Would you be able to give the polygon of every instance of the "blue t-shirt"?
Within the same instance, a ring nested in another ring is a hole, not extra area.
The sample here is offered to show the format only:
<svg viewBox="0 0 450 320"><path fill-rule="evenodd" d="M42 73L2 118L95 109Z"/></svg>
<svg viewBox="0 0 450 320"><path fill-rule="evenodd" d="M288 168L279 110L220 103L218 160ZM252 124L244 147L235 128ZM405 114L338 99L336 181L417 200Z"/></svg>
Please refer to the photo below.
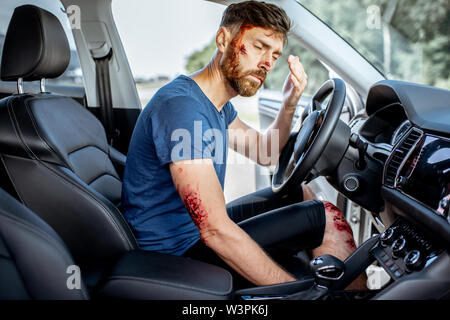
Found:
<svg viewBox="0 0 450 320"><path fill-rule="evenodd" d="M127 157L122 189L121 211L133 230L139 244L142 249L178 255L182 254L201 238L198 231L174 186L168 164L179 160L203 158L211 158L217 175L223 189L225 176L228 138L226 130L237 114L232 104L228 101L219 112L194 81L189 77L181 75L163 87L155 94L139 116L131 140Z"/></svg>

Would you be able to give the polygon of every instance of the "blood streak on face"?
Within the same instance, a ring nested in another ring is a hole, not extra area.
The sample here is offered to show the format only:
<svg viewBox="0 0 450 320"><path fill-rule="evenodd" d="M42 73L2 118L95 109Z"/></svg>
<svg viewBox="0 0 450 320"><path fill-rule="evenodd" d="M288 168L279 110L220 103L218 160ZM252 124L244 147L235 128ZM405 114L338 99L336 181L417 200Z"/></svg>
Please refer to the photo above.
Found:
<svg viewBox="0 0 450 320"><path fill-rule="evenodd" d="M324 202L325 211L333 215L333 217L334 227L339 231L344 232L348 234L348 238L345 242L352 248L356 248L351 227L345 219L340 210L336 206L331 203L326 201L327 202Z"/></svg>
<svg viewBox="0 0 450 320"><path fill-rule="evenodd" d="M239 50L242 55L246 55L247 53L246 49L244 44L242 44L239 49Z"/></svg>
<svg viewBox="0 0 450 320"><path fill-rule="evenodd" d="M246 31L247 31L252 29L256 27L249 25L245 25L245 24L240 27L239 34L232 40L231 47L232 52L231 55L231 59L230 64L232 71L233 75L237 76L238 75L238 71L236 69L239 64L239 53L243 54L241 55L246 55L247 53L245 46L242 42L243 37Z"/></svg>

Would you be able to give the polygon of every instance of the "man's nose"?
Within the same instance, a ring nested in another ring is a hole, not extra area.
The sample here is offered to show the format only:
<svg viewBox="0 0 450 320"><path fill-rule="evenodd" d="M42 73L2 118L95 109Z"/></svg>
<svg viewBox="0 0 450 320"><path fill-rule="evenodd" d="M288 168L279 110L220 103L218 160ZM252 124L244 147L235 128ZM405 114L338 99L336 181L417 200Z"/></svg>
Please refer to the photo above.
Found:
<svg viewBox="0 0 450 320"><path fill-rule="evenodd" d="M262 56L259 67L267 72L271 71L274 65L274 63L272 55L269 51Z"/></svg>
<svg viewBox="0 0 450 320"><path fill-rule="evenodd" d="M273 63L270 58L266 59L263 59L260 63L259 68L265 71L266 72L270 72L273 67Z"/></svg>

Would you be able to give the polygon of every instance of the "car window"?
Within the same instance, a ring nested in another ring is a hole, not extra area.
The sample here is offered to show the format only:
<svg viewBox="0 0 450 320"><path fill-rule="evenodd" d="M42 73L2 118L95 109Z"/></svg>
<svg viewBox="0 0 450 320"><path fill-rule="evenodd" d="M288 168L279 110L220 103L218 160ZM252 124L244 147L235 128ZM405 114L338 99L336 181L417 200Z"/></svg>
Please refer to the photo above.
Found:
<svg viewBox="0 0 450 320"><path fill-rule="evenodd" d="M349 43L375 67L389 79L405 80L450 89L450 52L449 48L450 38L450 8L448 0L436 0L396 1L390 0L357 0L339 1L317 0L298 0L296 1L309 10Z"/></svg>
<svg viewBox="0 0 450 320"><path fill-rule="evenodd" d="M16 7L27 4L31 4L47 10L57 16L65 30L70 45L71 55L69 64L65 72L57 78L53 79L46 79L48 84L79 86L83 86L83 82L82 73L71 29L73 23L71 24L62 4L58 1L52 0L35 0L31 1L17 0L2 0L0 3L0 59L4 43L6 32L14 10Z"/></svg>
<svg viewBox="0 0 450 320"><path fill-rule="evenodd" d="M162 1L129 0L125 1L112 1L112 8L113 16L133 74L142 106L146 105L152 96L160 87L180 74L189 74L192 69L187 67L190 57L205 47L214 36L219 26L225 6L207 1L201 0L168 0ZM203 54L195 60L203 62L210 59ZM202 67L201 63L197 63L195 67Z"/></svg>

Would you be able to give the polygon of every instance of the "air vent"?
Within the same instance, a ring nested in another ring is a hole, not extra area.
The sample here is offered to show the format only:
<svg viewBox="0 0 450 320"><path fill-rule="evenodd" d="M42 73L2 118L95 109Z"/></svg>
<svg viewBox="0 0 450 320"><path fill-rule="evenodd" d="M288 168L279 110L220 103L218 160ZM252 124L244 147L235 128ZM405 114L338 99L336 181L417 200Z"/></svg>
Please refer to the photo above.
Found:
<svg viewBox="0 0 450 320"><path fill-rule="evenodd" d="M390 187L394 187L399 168L407 156L422 136L422 132L416 128L412 128L401 140L394 149L389 158L386 164L385 168L384 181L384 185Z"/></svg>

